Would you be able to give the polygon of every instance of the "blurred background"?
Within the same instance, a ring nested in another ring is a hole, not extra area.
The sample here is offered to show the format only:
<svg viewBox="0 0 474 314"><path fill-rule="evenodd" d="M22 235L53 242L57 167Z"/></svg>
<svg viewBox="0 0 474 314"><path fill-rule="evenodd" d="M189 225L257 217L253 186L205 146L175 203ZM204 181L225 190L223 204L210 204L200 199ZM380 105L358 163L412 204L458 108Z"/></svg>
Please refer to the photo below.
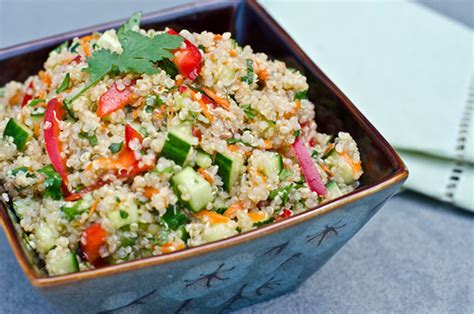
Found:
<svg viewBox="0 0 474 314"><path fill-rule="evenodd" d="M474 306L474 200L474 121L474 79L473 51L474 3L469 0L373 1L317 1L263 0L262 4L298 43L313 60L342 90L394 146L407 163L411 173L405 189L392 198L373 219L317 273L295 292L240 311L240 313L288 313L329 312L342 313L389 312L472 313ZM0 0L0 48L96 24L129 17L135 11L149 12L192 2L184 0ZM29 284L16 262L2 231L0 231L0 313L54 313Z"/></svg>

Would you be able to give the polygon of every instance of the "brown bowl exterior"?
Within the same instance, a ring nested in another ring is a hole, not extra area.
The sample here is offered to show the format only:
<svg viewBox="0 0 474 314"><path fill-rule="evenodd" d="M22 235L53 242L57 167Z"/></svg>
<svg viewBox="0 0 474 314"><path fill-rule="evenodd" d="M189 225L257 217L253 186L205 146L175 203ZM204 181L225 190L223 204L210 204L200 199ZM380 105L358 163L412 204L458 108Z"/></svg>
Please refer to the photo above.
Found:
<svg viewBox="0 0 474 314"><path fill-rule="evenodd" d="M48 277L42 272L34 255L21 241L22 233L7 205L1 203L0 218L17 259L30 280L47 299L63 311L107 312L125 309L158 312L214 312L229 311L274 297L292 290L317 270L357 232L399 188L407 178L408 172L397 154L376 130L337 87L333 84L271 17L254 1L229 2L207 1L146 15L141 24L146 28L161 29L168 26L178 29L186 28L195 31L231 32L241 45L249 44L257 51L265 52L271 57L285 61L290 66L299 70L308 78L310 99L316 103L318 130L332 134L342 130L350 132L358 143L365 171L360 188L349 194L291 218L238 236L166 255L137 260L96 270L53 277ZM0 86L11 80L23 80L40 69L51 49L66 40L89 33L119 26L123 20L0 50Z"/></svg>

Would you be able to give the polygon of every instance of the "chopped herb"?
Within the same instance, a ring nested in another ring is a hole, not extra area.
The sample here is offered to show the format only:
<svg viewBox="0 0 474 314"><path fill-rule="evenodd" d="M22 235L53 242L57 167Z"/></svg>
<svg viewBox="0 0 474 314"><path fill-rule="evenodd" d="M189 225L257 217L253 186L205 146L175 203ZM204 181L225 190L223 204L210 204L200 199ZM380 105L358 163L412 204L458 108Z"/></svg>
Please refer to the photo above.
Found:
<svg viewBox="0 0 474 314"><path fill-rule="evenodd" d="M82 200L80 200L76 202L70 207L64 206L61 207L61 210L64 214L66 218L70 221L74 220L75 218L79 216L84 212L85 212L86 208L81 208L82 202Z"/></svg>
<svg viewBox="0 0 474 314"><path fill-rule="evenodd" d="M246 144L242 139L234 138L230 138L226 140L227 144L231 144L240 143Z"/></svg>
<svg viewBox="0 0 474 314"><path fill-rule="evenodd" d="M67 48L68 46L68 42L66 42L68 41L64 42L52 50L55 52L59 53L61 52L63 48Z"/></svg>
<svg viewBox="0 0 474 314"><path fill-rule="evenodd" d="M57 173L52 165L48 165L38 170L38 172L45 175L45 179L43 182L45 189L43 196L46 197L50 197L55 200L58 200L62 198L61 186L62 180L59 174Z"/></svg>
<svg viewBox="0 0 474 314"><path fill-rule="evenodd" d="M178 236L186 243L189 238L190 237L189 234L185 228L185 227L186 226L182 225L178 228L177 232Z"/></svg>
<svg viewBox="0 0 474 314"><path fill-rule="evenodd" d="M125 210L120 210L119 213L121 218L124 219L128 218L129 215L128 212L124 211Z"/></svg>
<svg viewBox="0 0 474 314"><path fill-rule="evenodd" d="M80 139L87 139L90 145L92 146L96 146L98 143L98 139L96 135L95 134L91 135L90 135L86 132L81 131L78 135Z"/></svg>
<svg viewBox="0 0 474 314"><path fill-rule="evenodd" d="M300 91L295 94L294 99L297 100L307 99L307 90L303 90L305 91Z"/></svg>
<svg viewBox="0 0 474 314"><path fill-rule="evenodd" d="M280 173L279 175L279 179L282 181L289 177L293 175L293 172L287 169L283 169Z"/></svg>
<svg viewBox="0 0 474 314"><path fill-rule="evenodd" d="M120 142L118 143L113 143L108 147L110 151L114 154L118 152L122 149L123 143L124 142Z"/></svg>
<svg viewBox="0 0 474 314"><path fill-rule="evenodd" d="M167 225L169 229L175 230L182 225L186 224L189 220L185 213L174 205L168 207L165 214L161 217L161 221Z"/></svg>
<svg viewBox="0 0 474 314"><path fill-rule="evenodd" d="M70 84L70 75L71 74L67 73L60 86L56 91L57 95L58 94L68 89Z"/></svg>
<svg viewBox="0 0 474 314"><path fill-rule="evenodd" d="M285 187L281 187L275 190L272 190L269 195L269 199L271 200L275 199L277 195L280 197L283 207L289 200L289 194L296 189L301 187L301 185L296 183L289 185Z"/></svg>
<svg viewBox="0 0 474 314"><path fill-rule="evenodd" d="M31 116L38 117L44 116L44 114L46 110L45 108L41 107L36 107L38 108L34 108L31 112Z"/></svg>
<svg viewBox="0 0 474 314"><path fill-rule="evenodd" d="M154 110L153 106L146 106L145 108L145 112L148 113L152 113Z"/></svg>
<svg viewBox="0 0 474 314"><path fill-rule="evenodd" d="M131 246L133 246L135 243L135 238L127 237L124 236L120 238L120 242L122 247Z"/></svg>
<svg viewBox="0 0 474 314"><path fill-rule="evenodd" d="M201 44L197 47L204 52L205 52L206 49L204 45Z"/></svg>
<svg viewBox="0 0 474 314"><path fill-rule="evenodd" d="M253 83L253 77L254 73L253 66L253 61L250 59L246 59L247 71L247 75L242 77L241 76L241 81L245 82L250 85L251 84Z"/></svg>
<svg viewBox="0 0 474 314"><path fill-rule="evenodd" d="M78 42L74 42L76 43L72 44L70 48L69 47L70 52L74 52L72 53L76 52L76 50L80 45L80 43Z"/></svg>
<svg viewBox="0 0 474 314"><path fill-rule="evenodd" d="M272 217L264 221L254 223L253 226L256 227L260 227L265 225L270 224L274 222L274 218Z"/></svg>
<svg viewBox="0 0 474 314"><path fill-rule="evenodd" d="M11 172L12 176L16 176L19 173L26 173L30 170L26 167L18 167L11 170Z"/></svg>
<svg viewBox="0 0 474 314"><path fill-rule="evenodd" d="M297 137L299 137L301 133L301 131L299 130L295 130L294 132L294 136Z"/></svg>
<svg viewBox="0 0 474 314"><path fill-rule="evenodd" d="M319 155L318 151L317 150L313 150L311 154L312 159L313 158L317 158Z"/></svg>
<svg viewBox="0 0 474 314"><path fill-rule="evenodd" d="M117 196L115 196L115 201L118 203L122 202L121 201L119 197Z"/></svg>
<svg viewBox="0 0 474 314"><path fill-rule="evenodd" d="M247 116L251 120L255 118L256 114L257 114L255 110L253 110L249 104L242 106L242 108L244 112Z"/></svg>
<svg viewBox="0 0 474 314"><path fill-rule="evenodd" d="M168 59L163 59L157 63L158 67L159 67L165 71L167 75L171 77L171 78L175 78L179 73L177 66L172 62Z"/></svg>
<svg viewBox="0 0 474 314"><path fill-rule="evenodd" d="M30 101L28 106L33 107L38 104L41 103L45 102L45 100L43 99L34 99Z"/></svg>
<svg viewBox="0 0 474 314"><path fill-rule="evenodd" d="M217 213L222 215L227 209L226 207L223 207L219 208L215 210L216 212Z"/></svg>

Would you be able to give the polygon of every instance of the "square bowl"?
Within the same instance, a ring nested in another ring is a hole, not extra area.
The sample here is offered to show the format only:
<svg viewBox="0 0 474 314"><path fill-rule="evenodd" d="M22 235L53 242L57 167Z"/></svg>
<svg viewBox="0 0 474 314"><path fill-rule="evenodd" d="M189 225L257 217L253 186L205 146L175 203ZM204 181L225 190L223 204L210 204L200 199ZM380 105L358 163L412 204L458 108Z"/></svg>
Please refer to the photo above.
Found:
<svg viewBox="0 0 474 314"><path fill-rule="evenodd" d="M162 29L166 26L198 32L205 30L220 33L230 31L241 45L251 45L254 51L267 53L271 58L282 60L289 66L297 69L307 77L309 86L309 97L316 105L318 130L330 134L345 130L352 135L358 144L365 172L360 181L361 185L353 192L292 217L234 237L168 254L136 260L93 270L52 277L46 275L38 259L23 239L24 235L8 204L0 204L0 220L16 257L29 280L45 298L62 311L111 312L124 309L151 312L227 312L280 295L292 290L316 271L348 241L380 208L398 189L408 177L408 171L395 151L340 90L334 85L260 5L253 1L236 1L230 2L206 1L144 15L141 24L143 28ZM21 81L40 69L50 50L64 41L90 33L120 26L124 21L116 21L0 50L0 86L11 80Z"/></svg>

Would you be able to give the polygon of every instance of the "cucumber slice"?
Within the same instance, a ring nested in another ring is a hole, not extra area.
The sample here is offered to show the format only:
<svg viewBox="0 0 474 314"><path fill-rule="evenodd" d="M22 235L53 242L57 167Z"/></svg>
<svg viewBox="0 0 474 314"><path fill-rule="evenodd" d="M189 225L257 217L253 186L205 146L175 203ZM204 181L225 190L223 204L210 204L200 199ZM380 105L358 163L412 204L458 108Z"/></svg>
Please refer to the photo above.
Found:
<svg viewBox="0 0 474 314"><path fill-rule="evenodd" d="M328 196L331 199L333 199L343 195L336 182L334 181L329 181L326 185Z"/></svg>
<svg viewBox="0 0 474 314"><path fill-rule="evenodd" d="M28 127L12 118L8 122L5 128L3 135L4 137L8 136L12 137L15 144L18 150L22 151L25 147L26 143L33 137L33 133Z"/></svg>
<svg viewBox="0 0 474 314"><path fill-rule="evenodd" d="M203 240L207 242L211 242L230 237L235 235L238 234L238 231L227 223L219 223L217 224L212 224L205 228L205 229L201 235Z"/></svg>
<svg viewBox="0 0 474 314"><path fill-rule="evenodd" d="M213 201L214 197L212 193L211 185L190 167L187 167L172 177L171 182L175 192L179 197L181 203L195 212L197 212L204 208L208 203Z"/></svg>
<svg viewBox="0 0 474 314"><path fill-rule="evenodd" d="M195 158L195 162L199 167L206 168L210 167L212 164L212 159L210 155L202 151L197 151Z"/></svg>
<svg viewBox="0 0 474 314"><path fill-rule="evenodd" d="M70 273L79 271L79 265L78 260L76 254L73 253L69 251L70 252L66 252L63 256L62 254L53 259L48 261L48 269L53 270L54 274L52 275L58 275Z"/></svg>
<svg viewBox="0 0 474 314"><path fill-rule="evenodd" d="M108 214L108 217L112 222L117 229L135 222L138 222L138 211L136 203L134 201L130 201L127 208L127 206L122 206L118 209L113 211Z"/></svg>
<svg viewBox="0 0 474 314"><path fill-rule="evenodd" d="M35 234L37 242L36 243L37 247L41 252L46 253L54 247L56 242L56 239L53 232L50 227L44 224L43 224L36 228L36 230Z"/></svg>
<svg viewBox="0 0 474 314"><path fill-rule="evenodd" d="M265 158L266 160L262 170L266 177L278 176L279 175L283 168L283 162L282 158L280 154L271 152L267 152L268 157Z"/></svg>
<svg viewBox="0 0 474 314"><path fill-rule="evenodd" d="M181 126L169 130L166 140L161 152L161 155L166 158L174 161L178 165L183 165L186 160L190 155L192 146L198 144L198 139L192 136L191 132L186 126Z"/></svg>
<svg viewBox="0 0 474 314"><path fill-rule="evenodd" d="M242 170L244 161L240 156L235 156L231 157L220 153L217 153L215 161L218 167L218 175L222 178L224 185L225 190L229 192L234 184L237 180Z"/></svg>

